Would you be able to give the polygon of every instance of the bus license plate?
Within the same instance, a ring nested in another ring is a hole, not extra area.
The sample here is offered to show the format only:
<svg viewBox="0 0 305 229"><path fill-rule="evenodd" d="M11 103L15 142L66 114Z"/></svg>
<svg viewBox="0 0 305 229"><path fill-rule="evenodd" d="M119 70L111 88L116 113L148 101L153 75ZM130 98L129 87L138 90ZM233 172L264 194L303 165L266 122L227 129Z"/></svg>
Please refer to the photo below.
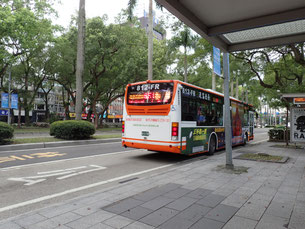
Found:
<svg viewBox="0 0 305 229"><path fill-rule="evenodd" d="M149 131L142 131L142 136L149 136Z"/></svg>

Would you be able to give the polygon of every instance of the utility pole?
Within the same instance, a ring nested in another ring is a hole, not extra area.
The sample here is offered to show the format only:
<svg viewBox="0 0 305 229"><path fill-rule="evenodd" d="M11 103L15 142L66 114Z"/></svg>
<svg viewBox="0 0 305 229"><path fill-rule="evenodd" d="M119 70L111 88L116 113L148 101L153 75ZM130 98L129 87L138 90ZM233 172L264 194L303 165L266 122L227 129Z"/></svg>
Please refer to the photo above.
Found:
<svg viewBox="0 0 305 229"><path fill-rule="evenodd" d="M10 65L9 71L9 75L8 90L8 105L9 103L8 110L8 118L7 122L10 126L11 122L10 120L11 116L10 118L11 104L11 67Z"/></svg>
<svg viewBox="0 0 305 229"><path fill-rule="evenodd" d="M76 101L75 108L76 116L76 120L81 120L82 109L83 91L83 76L84 72L85 56L85 26L86 22L85 11L85 0L80 0L79 3L79 11L78 32L77 47L77 51L76 72Z"/></svg>
<svg viewBox="0 0 305 229"><path fill-rule="evenodd" d="M148 28L148 80L152 80L153 78L153 5L152 0L150 0L149 3L149 16L148 21L149 19Z"/></svg>
<svg viewBox="0 0 305 229"><path fill-rule="evenodd" d="M215 74L213 69L212 72L212 90L216 91L216 74ZM214 69L214 67L212 68Z"/></svg>

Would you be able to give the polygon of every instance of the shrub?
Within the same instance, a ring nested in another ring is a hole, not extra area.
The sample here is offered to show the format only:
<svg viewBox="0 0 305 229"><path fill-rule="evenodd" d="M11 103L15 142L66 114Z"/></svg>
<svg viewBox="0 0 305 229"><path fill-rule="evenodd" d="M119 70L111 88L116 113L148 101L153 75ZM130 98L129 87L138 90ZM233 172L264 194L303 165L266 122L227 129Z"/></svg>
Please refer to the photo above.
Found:
<svg viewBox="0 0 305 229"><path fill-rule="evenodd" d="M50 135L55 137L58 138L70 140L72 139L76 140L83 139L87 139L96 132L95 131L94 125L86 121L68 120L66 121L57 121L51 124L50 129Z"/></svg>
<svg viewBox="0 0 305 229"><path fill-rule="evenodd" d="M285 128L272 128L274 129L270 129L268 132L269 137L269 141L276 141L274 142L279 141L277 142L285 141L286 139L286 132ZM290 131L288 128L288 140L290 140Z"/></svg>
<svg viewBox="0 0 305 229"><path fill-rule="evenodd" d="M6 123L2 122L0 122L0 141L2 142L3 140L10 139L13 137L14 130L13 127L12 127Z"/></svg>

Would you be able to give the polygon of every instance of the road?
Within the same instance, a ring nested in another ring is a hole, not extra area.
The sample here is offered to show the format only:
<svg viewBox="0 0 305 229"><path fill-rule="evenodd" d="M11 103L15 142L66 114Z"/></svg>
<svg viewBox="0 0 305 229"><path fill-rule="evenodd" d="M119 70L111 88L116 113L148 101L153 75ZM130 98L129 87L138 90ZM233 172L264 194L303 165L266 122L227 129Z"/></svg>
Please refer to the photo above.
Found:
<svg viewBox="0 0 305 229"><path fill-rule="evenodd" d="M63 147L44 149L22 150L11 152L0 152L0 179L1 185L0 189L1 193L0 198L0 220L67 200L79 196L97 191L103 188L109 187L132 180L141 178L153 173L168 169L181 163L187 163L191 160L198 160L206 157L205 155L194 157L187 157L175 154L159 153L152 151L140 150L128 148L126 149L122 148L120 142L107 143L92 145ZM255 140L249 144L267 140L267 129L255 129ZM236 147L232 150L240 150L244 147ZM224 150L217 153L224 153Z"/></svg>

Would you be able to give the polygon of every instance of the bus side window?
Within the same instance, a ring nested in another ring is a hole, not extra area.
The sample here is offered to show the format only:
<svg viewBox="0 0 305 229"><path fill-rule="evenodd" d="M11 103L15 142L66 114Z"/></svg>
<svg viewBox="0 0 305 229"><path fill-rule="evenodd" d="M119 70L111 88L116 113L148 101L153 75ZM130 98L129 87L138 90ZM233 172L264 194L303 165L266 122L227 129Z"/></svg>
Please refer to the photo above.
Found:
<svg viewBox="0 0 305 229"><path fill-rule="evenodd" d="M197 109L196 102L189 98L185 97L182 96L182 121L195 121L197 120L196 116L197 112Z"/></svg>

